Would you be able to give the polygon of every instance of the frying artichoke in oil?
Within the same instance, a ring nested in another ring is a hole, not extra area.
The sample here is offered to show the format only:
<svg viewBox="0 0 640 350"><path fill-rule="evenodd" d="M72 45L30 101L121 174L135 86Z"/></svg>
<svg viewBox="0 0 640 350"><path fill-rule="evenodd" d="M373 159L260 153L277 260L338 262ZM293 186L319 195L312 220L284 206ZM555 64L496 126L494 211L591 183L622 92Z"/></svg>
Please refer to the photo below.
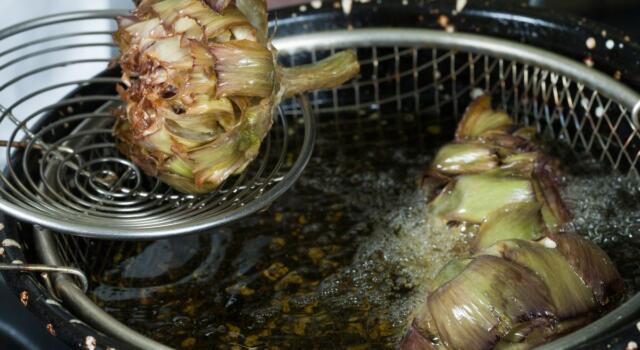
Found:
<svg viewBox="0 0 640 350"><path fill-rule="evenodd" d="M119 93L125 103L115 127L115 135L120 140L119 149L145 172L184 193L201 194L212 191L231 175L242 172L258 154L261 143L271 127L274 110L282 99L309 90L338 86L359 73L359 65L354 51L340 52L314 64L291 68L280 67L276 61L276 54L268 39L266 0L141 0L131 15L119 19L119 28L114 37L121 51L119 59L124 87L119 85Z"/></svg>
<svg viewBox="0 0 640 350"><path fill-rule="evenodd" d="M570 219L570 213L560 195L558 177L560 173L557 162L544 155L532 137L536 134L529 129L515 129L512 119L506 114L492 109L490 97L482 96L470 105L458 127L454 141L440 149L423 180L426 188L442 188L429 203L430 218L441 221L437 227L447 228L462 224L471 229L475 235L467 255L452 260L437 273L423 303L414 310L410 328L400 345L403 350L440 349L526 349L534 347L589 323L614 305L622 297L623 287L621 277L606 254L595 244L577 234L561 232L560 227ZM442 234L460 234L452 230Z"/></svg>

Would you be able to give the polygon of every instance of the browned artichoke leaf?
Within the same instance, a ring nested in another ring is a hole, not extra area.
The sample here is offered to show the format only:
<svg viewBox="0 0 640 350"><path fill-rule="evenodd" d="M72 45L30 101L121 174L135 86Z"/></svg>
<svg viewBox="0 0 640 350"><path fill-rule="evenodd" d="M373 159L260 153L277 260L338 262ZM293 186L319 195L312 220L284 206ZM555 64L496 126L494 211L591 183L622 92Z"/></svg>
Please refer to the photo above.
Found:
<svg viewBox="0 0 640 350"><path fill-rule="evenodd" d="M493 133L505 133L512 127L513 121L509 115L503 112L493 110L491 104L491 96L485 95L474 100L468 107L458 125L455 136L456 140L461 140L478 137L484 134Z"/></svg>
<svg viewBox="0 0 640 350"><path fill-rule="evenodd" d="M461 273L431 294L427 301L430 312L442 341L448 348L473 350L490 349L503 337L519 324L537 318L551 322L554 309L548 290L541 278L524 267L501 258L485 255L474 258Z"/></svg>
<svg viewBox="0 0 640 350"><path fill-rule="evenodd" d="M226 7L230 4L232 0L205 0L205 3L208 5L218 13L222 13Z"/></svg>
<svg viewBox="0 0 640 350"><path fill-rule="evenodd" d="M532 177L539 154L538 152L526 152L522 153L515 153L508 156L502 159L501 169L510 171L514 176L520 176L529 178Z"/></svg>

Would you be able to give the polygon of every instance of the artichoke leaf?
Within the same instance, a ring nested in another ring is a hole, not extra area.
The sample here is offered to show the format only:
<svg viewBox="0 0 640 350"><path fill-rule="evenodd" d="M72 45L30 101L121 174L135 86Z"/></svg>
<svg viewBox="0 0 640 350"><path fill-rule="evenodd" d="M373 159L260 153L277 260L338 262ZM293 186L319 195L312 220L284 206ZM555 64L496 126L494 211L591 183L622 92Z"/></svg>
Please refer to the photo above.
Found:
<svg viewBox="0 0 640 350"><path fill-rule="evenodd" d="M476 350L489 349L520 323L539 318L553 322L554 307L547 288L540 277L524 267L504 259L487 255L476 257L455 277L431 294L427 300L431 316L444 345L450 348Z"/></svg>
<svg viewBox="0 0 640 350"><path fill-rule="evenodd" d="M501 240L515 239L532 240L537 240L542 238L545 228L540 212L541 207L538 203L532 202L525 202L508 205L490 214L485 221L481 224L475 239L472 250L475 251L486 248Z"/></svg>
<svg viewBox="0 0 640 350"><path fill-rule="evenodd" d="M503 112L493 110L491 106L491 98L487 94L474 100L469 106L465 112L462 119L459 124L455 136L456 140L461 140L478 137L484 134L506 133L513 125L513 121L509 115Z"/></svg>
<svg viewBox="0 0 640 350"><path fill-rule="evenodd" d="M434 159L432 167L439 171L448 175L455 175L482 172L498 166L498 161L496 156L490 147L477 143L452 143L441 147Z"/></svg>
<svg viewBox="0 0 640 350"><path fill-rule="evenodd" d="M546 247L542 244L523 240L505 240L498 243L477 254L492 254L503 258L525 267L540 277L549 290L549 294L556 309L556 315L560 320L564 320L582 316L592 311L596 305L593 293L577 274L558 249Z"/></svg>
<svg viewBox="0 0 640 350"><path fill-rule="evenodd" d="M448 189L443 190L441 194L430 204L433 213L449 221L465 221L473 223L482 223L493 212L510 204L519 203L530 203L535 201L535 194L529 179L488 174L460 175Z"/></svg>

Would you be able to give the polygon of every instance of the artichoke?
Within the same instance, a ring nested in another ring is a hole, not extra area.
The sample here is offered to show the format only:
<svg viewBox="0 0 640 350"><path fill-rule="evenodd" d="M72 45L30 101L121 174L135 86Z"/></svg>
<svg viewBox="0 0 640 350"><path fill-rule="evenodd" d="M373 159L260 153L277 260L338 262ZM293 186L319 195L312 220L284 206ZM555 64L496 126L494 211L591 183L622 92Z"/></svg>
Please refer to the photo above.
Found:
<svg viewBox="0 0 640 350"><path fill-rule="evenodd" d="M118 149L148 174L184 193L199 194L210 192L231 175L242 172L257 155L262 141L271 127L274 110L282 99L308 90L337 86L355 76L360 68L354 51L340 52L312 65L289 68L278 67L275 51L268 40L266 0L141 0L131 15L118 19L119 28L113 36L121 51L119 59L123 84L118 90L126 106L119 111L114 133L119 140Z"/></svg>
<svg viewBox="0 0 640 350"><path fill-rule="evenodd" d="M422 183L433 192L428 207L430 224L448 234L461 234L454 227L464 226L474 236L468 252L451 260L434 277L424 302L416 308L409 330L401 344L401 349L527 349L543 343L588 323L613 306L622 297L623 287L621 277L606 254L595 244L575 233L565 232L563 226L570 218L570 212L561 198L558 177L561 173L557 162L546 156L535 141L535 131L528 128L515 129L513 121L507 114L492 109L490 97L482 96L470 105L459 125L453 142L440 148Z"/></svg>

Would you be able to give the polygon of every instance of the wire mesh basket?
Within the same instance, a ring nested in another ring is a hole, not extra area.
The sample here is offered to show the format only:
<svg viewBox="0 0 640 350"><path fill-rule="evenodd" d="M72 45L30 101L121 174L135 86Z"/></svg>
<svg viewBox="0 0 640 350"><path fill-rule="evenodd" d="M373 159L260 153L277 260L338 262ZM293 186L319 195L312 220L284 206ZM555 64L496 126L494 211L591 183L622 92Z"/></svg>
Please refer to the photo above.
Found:
<svg viewBox="0 0 640 350"><path fill-rule="evenodd" d="M287 189L300 174L311 154L315 129L314 121L303 96L288 104L286 111L281 108L275 117L274 126L263 143L259 156L243 173L226 181L210 194L199 196L180 194L156 179L143 174L139 168L118 152L113 134L114 111L121 103L115 87L121 82L118 67L111 68L96 76L94 74L113 64L117 51L111 38L116 16L123 12L94 11L64 14L36 19L4 30L0 34L0 41L6 49L0 53L0 125L5 141L0 163L8 165L0 177L0 209L13 216L57 230L85 236L118 239L147 239L198 231L232 221L264 208ZM303 124L303 139L290 137L291 124ZM78 32L83 26L93 30Z"/></svg>

